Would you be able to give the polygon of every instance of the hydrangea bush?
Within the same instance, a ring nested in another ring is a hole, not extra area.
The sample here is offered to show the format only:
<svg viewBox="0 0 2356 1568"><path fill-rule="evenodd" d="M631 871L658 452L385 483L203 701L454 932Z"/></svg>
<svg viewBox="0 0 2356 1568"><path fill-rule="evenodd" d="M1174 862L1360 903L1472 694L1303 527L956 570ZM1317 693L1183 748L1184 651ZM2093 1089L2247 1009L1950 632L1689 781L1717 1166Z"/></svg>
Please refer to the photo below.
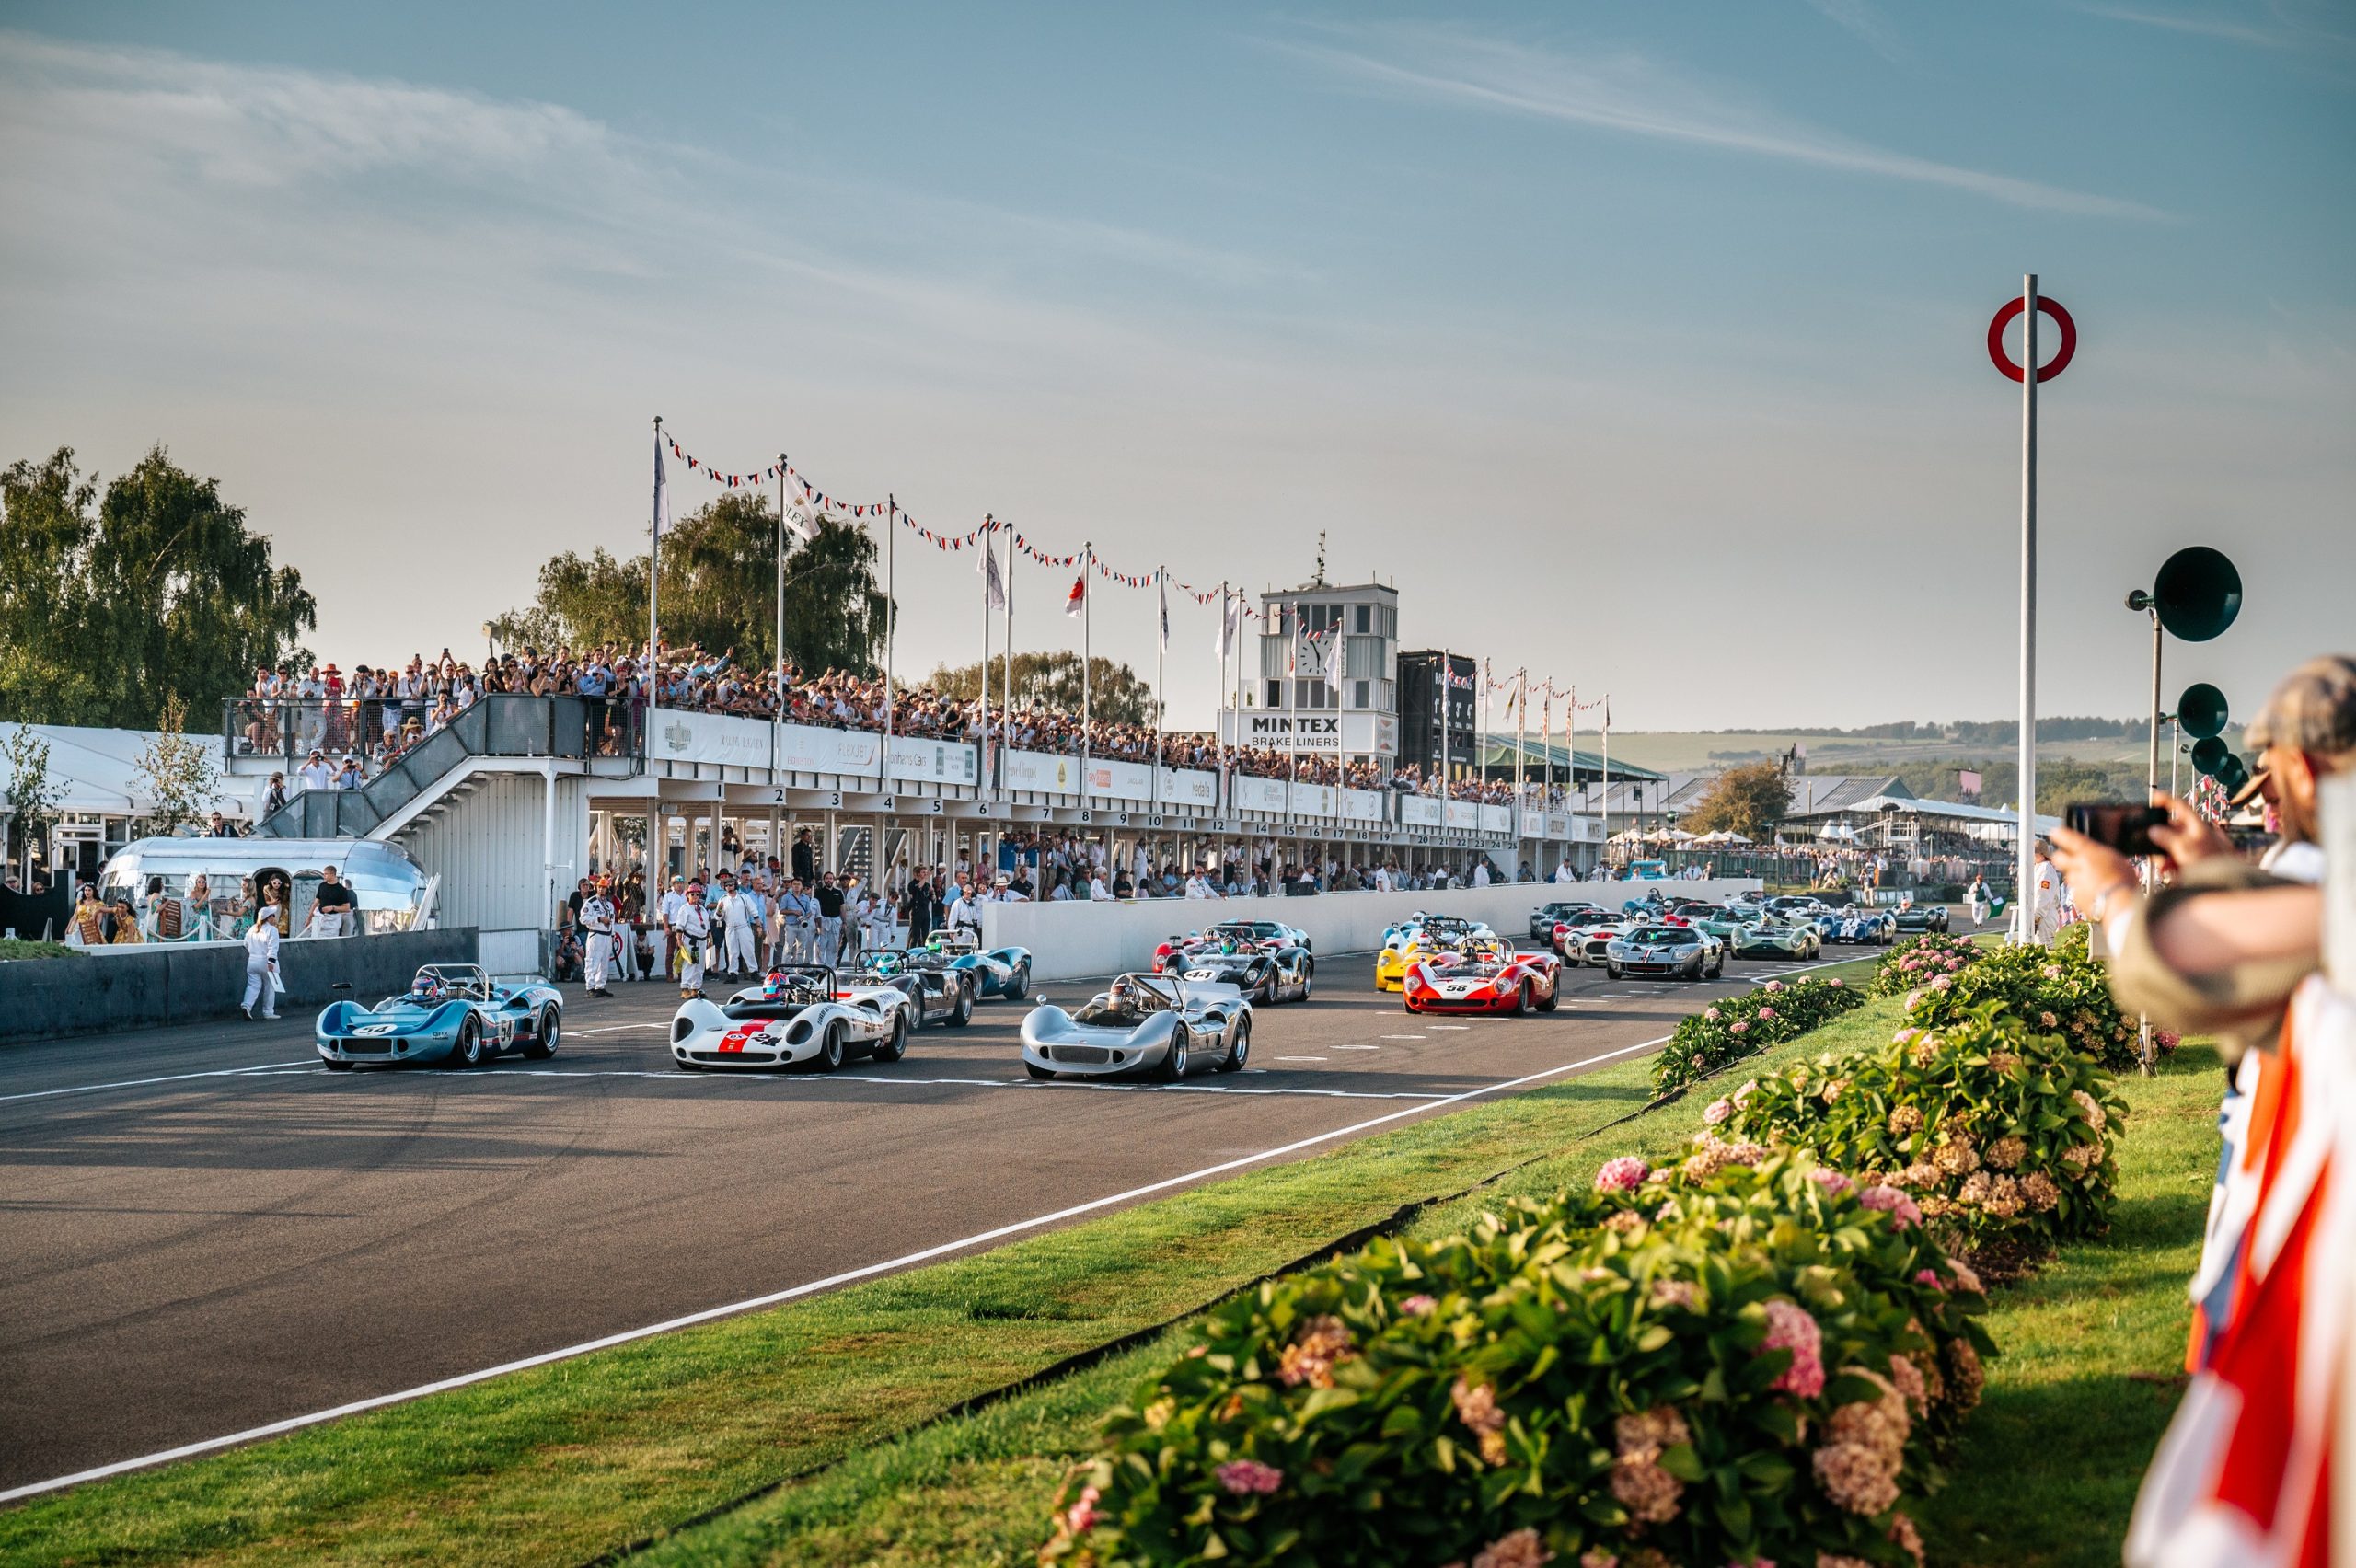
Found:
<svg viewBox="0 0 2356 1568"><path fill-rule="evenodd" d="M2033 1030L2064 1034L2073 1045L2115 1071L2136 1066L2140 1045L2138 1027L2121 1013L2110 993L2103 966L2089 956L2085 925L2072 927L2050 948L2028 944L1992 949L1958 972L1935 975L1909 992L1908 1023L1919 1029L1939 1031L1969 1017L1991 1001L2025 1020ZM2173 1048L2177 1038L2166 1035L2162 1048Z"/></svg>
<svg viewBox="0 0 2356 1568"><path fill-rule="evenodd" d="M1813 1151L1816 1157L1867 1184L1902 1192L1949 1245L1976 1249L2002 1239L2011 1251L2034 1250L2102 1228L2112 1211L2117 1147L2126 1113L2110 1074L2057 1032L2038 1029L1992 999L1943 1029L1904 1028L1888 1045L1815 1059L1748 1085L1704 1113L1723 1136Z"/></svg>
<svg viewBox="0 0 2356 1568"><path fill-rule="evenodd" d="M1898 943L1883 955L1865 989L1876 997L1900 996L1925 986L1941 975L1953 975L1981 957L1983 951L1965 937L1929 933Z"/></svg>
<svg viewBox="0 0 2356 1568"><path fill-rule="evenodd" d="M1453 1564L1462 1568L1660 1568L1689 1562L1902 1564L1920 1561L1910 1505L1941 1482L1941 1455L1981 1388L1984 1299L1969 1268L1947 1257L1900 1193L1862 1185L1806 1158L1703 1134L1689 1159L1657 1171L1633 1158L1609 1162L1590 1188L1509 1206L1467 1236L1377 1242L1354 1256L1263 1287L1209 1314L1197 1343L1108 1418L1105 1452L1067 1483L1042 1561L1068 1564Z"/></svg>
<svg viewBox="0 0 2356 1568"><path fill-rule="evenodd" d="M1684 1087L1749 1055L1805 1032L1865 1003L1860 991L1840 980L1804 976L1790 983L1772 981L1740 997L1712 1006L1683 1019L1655 1061L1654 1078L1657 1092L1667 1093Z"/></svg>

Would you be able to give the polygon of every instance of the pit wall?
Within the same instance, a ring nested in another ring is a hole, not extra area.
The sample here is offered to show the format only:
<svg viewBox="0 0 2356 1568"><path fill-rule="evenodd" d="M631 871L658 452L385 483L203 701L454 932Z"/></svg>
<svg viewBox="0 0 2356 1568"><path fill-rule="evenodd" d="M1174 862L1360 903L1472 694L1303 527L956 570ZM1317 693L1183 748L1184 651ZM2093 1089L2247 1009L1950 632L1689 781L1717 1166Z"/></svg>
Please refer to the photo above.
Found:
<svg viewBox="0 0 2356 1568"><path fill-rule="evenodd" d="M17 1043L227 1019L238 1015L246 976L246 951L242 941L111 947L72 957L0 963L0 1043ZM276 999L281 1016L309 1017L335 999L356 999L366 1005L406 990L420 964L476 963L479 935L471 927L283 942L279 972L287 990Z"/></svg>
<svg viewBox="0 0 2356 1568"><path fill-rule="evenodd" d="M1547 902L1582 900L1610 908L1659 887L1665 897L1717 901L1761 889L1758 878L1702 881L1502 884L1480 889L1391 893L1357 892L1319 895L1195 901L1161 899L1126 903L1056 902L985 905L984 945L1024 947L1034 954L1034 975L1042 981L1101 976L1149 966L1155 946L1165 938L1224 920L1262 919L1280 921L1306 931L1318 956L1369 952L1380 945L1385 928L1418 910L1485 921L1503 937L1527 944L1530 913Z"/></svg>

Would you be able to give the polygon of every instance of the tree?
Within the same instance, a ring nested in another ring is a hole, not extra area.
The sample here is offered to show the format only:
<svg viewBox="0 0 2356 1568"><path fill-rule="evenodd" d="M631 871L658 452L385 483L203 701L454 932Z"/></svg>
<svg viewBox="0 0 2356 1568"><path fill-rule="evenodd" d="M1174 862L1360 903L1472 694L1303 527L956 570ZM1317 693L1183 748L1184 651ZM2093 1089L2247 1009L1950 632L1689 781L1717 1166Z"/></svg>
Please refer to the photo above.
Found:
<svg viewBox="0 0 2356 1568"><path fill-rule="evenodd" d="M202 712L245 691L256 667L302 656L295 640L317 624L316 604L294 570L274 565L269 536L248 532L243 511L224 502L216 479L198 479L174 465L160 445L98 495L64 447L40 466L20 459L0 477L0 716L29 721L151 728L167 694Z"/></svg>
<svg viewBox="0 0 2356 1568"><path fill-rule="evenodd" d="M5 791L0 793L8 812L10 825L28 858L37 849L54 823L64 786L52 780L49 772L50 747L45 738L29 725L19 724L0 741L0 764L8 773ZM12 863L7 844L0 844L0 862Z"/></svg>
<svg viewBox="0 0 2356 1568"><path fill-rule="evenodd" d="M1041 705L1078 714L1083 706L1080 654L1063 651L1014 654L1012 661L1013 707ZM1095 656L1089 661L1090 708L1092 718L1111 723L1147 726L1155 723L1156 704L1150 684L1140 678L1127 664ZM979 662L956 667L938 666L927 684L956 700L976 700L980 695ZM989 661L992 706L1005 706L1006 699L1001 688L1003 657L995 656Z"/></svg>
<svg viewBox="0 0 2356 1568"><path fill-rule="evenodd" d="M210 746L190 740L184 732L185 709L176 695L167 693L156 733L143 750L133 770L155 802L147 819L161 836L172 836L182 826L210 813L218 801L218 774Z"/></svg>
<svg viewBox="0 0 2356 1568"><path fill-rule="evenodd" d="M1692 832L1731 831L1755 840L1766 838L1790 809L1790 788L1778 764L1771 760L1731 768L1719 776L1699 804L1683 818L1682 826Z"/></svg>
<svg viewBox="0 0 2356 1568"><path fill-rule="evenodd" d="M738 663L759 669L774 661L779 522L770 498L756 491L732 490L672 526L663 539L660 612L664 643L734 651ZM802 670L846 670L866 674L879 669L888 601L875 581L876 543L866 529L822 517L816 536L805 542L785 534L785 656ZM635 645L643 642L647 622L647 556L618 559L601 549L585 558L568 552L543 564L534 603L492 622L493 634L507 643L564 646Z"/></svg>

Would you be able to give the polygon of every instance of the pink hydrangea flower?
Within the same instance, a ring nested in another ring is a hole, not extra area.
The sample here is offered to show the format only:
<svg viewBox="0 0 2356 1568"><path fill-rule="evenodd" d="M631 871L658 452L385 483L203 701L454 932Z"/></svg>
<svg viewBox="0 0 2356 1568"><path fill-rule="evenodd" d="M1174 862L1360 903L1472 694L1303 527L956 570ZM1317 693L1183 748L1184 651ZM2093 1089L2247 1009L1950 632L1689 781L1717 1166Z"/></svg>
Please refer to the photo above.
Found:
<svg viewBox="0 0 2356 1568"><path fill-rule="evenodd" d="M1722 1124L1732 1115L1734 1109L1732 1101L1725 1097L1712 1102L1703 1112L1703 1120L1706 1125L1715 1126Z"/></svg>
<svg viewBox="0 0 2356 1568"><path fill-rule="evenodd" d="M1844 1195L1855 1188L1854 1180L1843 1172L1830 1167L1817 1167L1809 1171L1809 1178L1835 1195Z"/></svg>
<svg viewBox="0 0 2356 1568"><path fill-rule="evenodd" d="M1416 1294L1404 1298L1400 1304L1400 1310L1413 1317L1426 1315L1434 1309L1437 1304L1436 1298L1429 1294Z"/></svg>
<svg viewBox="0 0 2356 1568"><path fill-rule="evenodd" d="M1779 1297L1765 1304L1770 1327L1760 1354L1784 1349L1792 1354L1791 1363L1771 1386L1803 1398L1813 1398L1822 1392L1827 1378L1821 1359L1821 1330L1814 1318L1796 1303Z"/></svg>
<svg viewBox="0 0 2356 1568"><path fill-rule="evenodd" d="M1703 1016L1706 1021L1716 1021L1720 1016L1719 1009L1714 1006L1705 1009Z"/></svg>
<svg viewBox="0 0 2356 1568"><path fill-rule="evenodd" d="M1095 1505L1101 1495L1099 1489L1091 1484L1083 1488L1077 1501L1065 1514L1064 1522L1072 1534L1086 1533L1103 1516Z"/></svg>
<svg viewBox="0 0 2356 1568"><path fill-rule="evenodd" d="M1234 1460L1218 1467L1215 1473L1219 1482L1230 1493L1237 1495L1272 1495L1282 1484L1284 1473L1281 1470L1253 1459L1245 1458Z"/></svg>
<svg viewBox="0 0 2356 1568"><path fill-rule="evenodd" d="M1781 981L1770 979L1762 987L1765 992L1772 994L1779 993L1784 989Z"/></svg>
<svg viewBox="0 0 2356 1568"><path fill-rule="evenodd" d="M1733 1023L1730 1027L1729 1032L1738 1035L1747 1032L1749 1026L1748 1022L1739 1020Z"/></svg>
<svg viewBox="0 0 2356 1568"><path fill-rule="evenodd" d="M1778 1016L1772 1007L1762 1006L1758 1009L1757 1016L1761 1020L1771 1020Z"/></svg>
<svg viewBox="0 0 2356 1568"><path fill-rule="evenodd" d="M1931 988L1935 991L1944 992L1951 990L1953 983L1952 976L1946 974L1942 974L1934 979L1931 984Z"/></svg>
<svg viewBox="0 0 2356 1568"><path fill-rule="evenodd" d="M1917 1271L1913 1280L1916 1284L1934 1288L1944 1288L1939 1276L1935 1271L1926 1267Z"/></svg>
<svg viewBox="0 0 2356 1568"><path fill-rule="evenodd" d="M2059 965L2050 963L2043 966L2042 974L2045 978L2051 979L2058 979L2062 977L2062 972Z"/></svg>
<svg viewBox="0 0 2356 1568"><path fill-rule="evenodd" d="M1624 1155L1607 1161L1599 1169L1595 1180L1595 1188L1600 1191L1631 1191L1641 1185L1650 1176L1650 1166L1642 1158Z"/></svg>
<svg viewBox="0 0 2356 1568"><path fill-rule="evenodd" d="M1868 1208L1888 1212L1900 1229L1908 1228L1922 1222L1922 1213L1912 1199L1900 1189L1886 1185L1877 1185L1865 1189L1860 1194L1860 1202Z"/></svg>
<svg viewBox="0 0 2356 1568"><path fill-rule="evenodd" d="M1837 989L1844 988L1844 983L1840 977L1832 977L1827 983L1831 988Z"/></svg>
<svg viewBox="0 0 2356 1568"><path fill-rule="evenodd" d="M1915 1038L1920 1032L1915 1029L1910 1027L1899 1030L1894 1037L1894 1042L1902 1044L1910 1043Z"/></svg>

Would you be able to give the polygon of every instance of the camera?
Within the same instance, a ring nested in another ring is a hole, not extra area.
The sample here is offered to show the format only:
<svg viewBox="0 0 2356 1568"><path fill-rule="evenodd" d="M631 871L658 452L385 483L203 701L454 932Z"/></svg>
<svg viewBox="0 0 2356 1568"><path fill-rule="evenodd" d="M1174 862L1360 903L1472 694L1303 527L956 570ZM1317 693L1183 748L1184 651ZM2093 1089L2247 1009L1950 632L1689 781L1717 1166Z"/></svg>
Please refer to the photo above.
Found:
<svg viewBox="0 0 2356 1568"><path fill-rule="evenodd" d="M2128 857L2150 856L2161 853L2149 836L2153 828L2166 825L2169 815L2164 807L2117 802L2075 803L2065 808L2066 826Z"/></svg>

